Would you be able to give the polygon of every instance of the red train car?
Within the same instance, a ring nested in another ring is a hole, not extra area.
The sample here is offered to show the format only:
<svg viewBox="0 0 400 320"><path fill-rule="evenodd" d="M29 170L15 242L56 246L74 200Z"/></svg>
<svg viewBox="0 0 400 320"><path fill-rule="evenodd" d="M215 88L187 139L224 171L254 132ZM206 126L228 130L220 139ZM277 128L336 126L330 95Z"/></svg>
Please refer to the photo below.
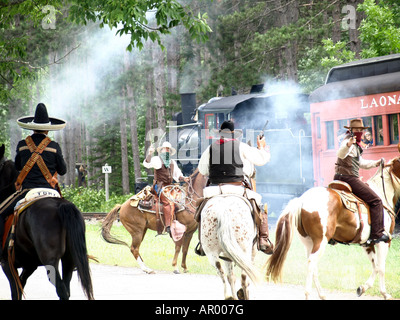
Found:
<svg viewBox="0 0 400 320"><path fill-rule="evenodd" d="M340 131L351 119L362 118L365 126L371 127L364 132L365 146L363 158L376 160L383 157L387 161L399 155L397 147L399 140L400 106L400 54L386 56L356 61L332 68L327 75L325 85L315 90L309 97L310 101L314 171L315 186L326 186L333 178ZM374 174L376 170L359 170L364 182ZM371 137L367 142L367 135Z"/></svg>

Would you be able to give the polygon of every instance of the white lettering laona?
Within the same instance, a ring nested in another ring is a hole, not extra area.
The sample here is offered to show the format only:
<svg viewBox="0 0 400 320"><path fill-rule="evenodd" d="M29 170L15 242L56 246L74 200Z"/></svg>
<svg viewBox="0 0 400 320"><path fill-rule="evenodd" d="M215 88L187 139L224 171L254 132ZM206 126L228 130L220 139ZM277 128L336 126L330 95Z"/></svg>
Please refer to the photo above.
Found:
<svg viewBox="0 0 400 320"><path fill-rule="evenodd" d="M369 101L365 101L365 99L360 99L361 109L390 106L395 105L400 105L400 94L392 94L394 95L385 96L387 95L382 95L378 98L373 98Z"/></svg>

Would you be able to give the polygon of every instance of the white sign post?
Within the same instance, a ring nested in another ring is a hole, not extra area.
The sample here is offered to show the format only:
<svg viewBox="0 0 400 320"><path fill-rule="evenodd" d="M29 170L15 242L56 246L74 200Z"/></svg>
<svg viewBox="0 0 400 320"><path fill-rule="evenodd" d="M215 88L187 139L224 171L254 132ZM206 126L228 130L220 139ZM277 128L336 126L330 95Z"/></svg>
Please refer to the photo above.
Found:
<svg viewBox="0 0 400 320"><path fill-rule="evenodd" d="M102 173L106 174L105 175L105 183L106 201L110 200L109 199L109 185L108 174L112 173L112 168L107 163L103 166L102 167Z"/></svg>

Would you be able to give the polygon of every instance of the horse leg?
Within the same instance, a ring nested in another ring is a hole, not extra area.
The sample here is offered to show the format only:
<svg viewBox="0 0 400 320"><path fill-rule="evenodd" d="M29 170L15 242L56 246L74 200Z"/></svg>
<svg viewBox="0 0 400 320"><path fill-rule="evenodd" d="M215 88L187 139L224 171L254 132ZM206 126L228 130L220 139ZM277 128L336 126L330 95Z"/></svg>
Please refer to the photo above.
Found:
<svg viewBox="0 0 400 320"><path fill-rule="evenodd" d="M27 280L37 268L38 267L32 267L30 268L23 268L22 273L21 271L20 279L22 287L24 288L26 284Z"/></svg>
<svg viewBox="0 0 400 320"><path fill-rule="evenodd" d="M238 299L243 300L249 300L250 298L250 293L249 295L250 289L249 291L250 282L247 275L244 271L242 271L241 278L241 289L239 289L237 293ZM251 261L254 262L255 257L258 250L257 249L257 244L253 245L251 255Z"/></svg>
<svg viewBox="0 0 400 320"><path fill-rule="evenodd" d="M56 287L56 291L58 296L60 300L69 300L69 291L63 280L62 278L61 280L61 276L58 269L58 262L54 263L50 263L45 265L46 271L47 269L47 274L50 282Z"/></svg>
<svg viewBox="0 0 400 320"><path fill-rule="evenodd" d="M188 272L186 263L187 255L189 250L189 246L194 233L197 227L192 231L194 232L186 232L183 238L182 253L181 267L182 267L184 273Z"/></svg>
<svg viewBox="0 0 400 320"><path fill-rule="evenodd" d="M62 259L62 269L63 279L62 279L67 290L68 296L70 296L70 282L72 278L74 267L74 265L72 260L70 257L66 258L65 255Z"/></svg>
<svg viewBox="0 0 400 320"><path fill-rule="evenodd" d="M243 270L242 272L241 277L241 287L238 291L237 293L238 299L243 300L249 300L250 298L249 291L249 287L250 283L246 274Z"/></svg>
<svg viewBox="0 0 400 320"><path fill-rule="evenodd" d="M227 279L231 289L231 297L226 297L226 300L238 300L238 297L235 288L236 279L233 268L233 265L231 261L228 261L224 260L225 268L227 275Z"/></svg>
<svg viewBox="0 0 400 320"><path fill-rule="evenodd" d="M383 296L385 300L392 300L393 298L391 295L386 292L385 283L385 270L386 260L389 248L389 244L387 243L381 242L376 245L378 253L378 272L380 280L380 291Z"/></svg>
<svg viewBox="0 0 400 320"><path fill-rule="evenodd" d="M357 290L357 295L360 296L364 293L371 287L373 286L375 279L376 275L379 274L380 280L380 291L382 295L383 295L385 299L392 299L391 295L386 292L385 283L385 264L386 258L388 251L388 244L384 243L379 243L372 247L363 247L366 253L371 262L373 270L370 276L364 285L360 286Z"/></svg>
<svg viewBox="0 0 400 320"><path fill-rule="evenodd" d="M130 249L132 254L139 265L142 271L149 274L154 274L155 272L151 269L147 267L140 255L139 251L140 245L144 238L145 234L147 230L146 229L140 234L136 233L130 235L132 236L132 241Z"/></svg>
<svg viewBox="0 0 400 320"><path fill-rule="evenodd" d="M3 273L4 272L9 282L11 292L11 296L12 300L21 300L22 298L22 293L19 289L17 284L16 281L15 281L10 268L8 262L6 262L2 264Z"/></svg>
<svg viewBox="0 0 400 320"><path fill-rule="evenodd" d="M175 242L175 250L174 257L172 262L172 266L174 269L174 271L172 271L176 274L180 274L179 269L177 266L178 257L182 247L183 239L178 240L180 241Z"/></svg>
<svg viewBox="0 0 400 320"><path fill-rule="evenodd" d="M217 273L220 277L223 283L224 287L224 294L225 300L232 300L234 299L231 294L230 296L228 293L229 292L228 285L228 280L222 267L221 263L216 256L214 256L208 255L209 260L211 265L212 265L216 268L217 272Z"/></svg>
<svg viewBox="0 0 400 320"><path fill-rule="evenodd" d="M315 246L314 241L310 238L306 238L300 237L306 247L308 262L308 269L306 281L305 292L305 296L306 300L308 300L312 290L312 282L314 281L320 299L325 300L326 298L322 291L318 276L318 262L320 257L323 253L325 249L327 242L325 238L321 241L319 248L314 252Z"/></svg>

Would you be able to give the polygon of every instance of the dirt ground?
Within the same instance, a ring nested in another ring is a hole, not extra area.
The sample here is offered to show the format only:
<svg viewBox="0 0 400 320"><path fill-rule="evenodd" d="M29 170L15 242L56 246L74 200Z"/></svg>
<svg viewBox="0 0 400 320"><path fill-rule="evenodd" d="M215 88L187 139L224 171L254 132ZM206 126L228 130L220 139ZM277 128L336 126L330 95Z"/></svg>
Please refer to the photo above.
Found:
<svg viewBox="0 0 400 320"><path fill-rule="evenodd" d="M174 274L170 272L161 272L154 274L145 274L139 269L95 264L91 264L91 269L95 300L192 300L223 300L223 286L219 277L211 275L187 274ZM251 299L256 300L304 300L304 290L302 286L288 285L281 285L262 283L256 287L252 285ZM40 266L28 280L25 290L25 300L58 300L54 286L48 281L45 268ZM325 292L327 299L332 300L376 300L382 298L364 295L358 299L355 293ZM85 298L75 271L71 283L71 300L81 300ZM0 299L10 300L10 293L8 281L2 271L0 277ZM310 299L319 300L316 290L314 289ZM239 285L239 278L236 285Z"/></svg>

